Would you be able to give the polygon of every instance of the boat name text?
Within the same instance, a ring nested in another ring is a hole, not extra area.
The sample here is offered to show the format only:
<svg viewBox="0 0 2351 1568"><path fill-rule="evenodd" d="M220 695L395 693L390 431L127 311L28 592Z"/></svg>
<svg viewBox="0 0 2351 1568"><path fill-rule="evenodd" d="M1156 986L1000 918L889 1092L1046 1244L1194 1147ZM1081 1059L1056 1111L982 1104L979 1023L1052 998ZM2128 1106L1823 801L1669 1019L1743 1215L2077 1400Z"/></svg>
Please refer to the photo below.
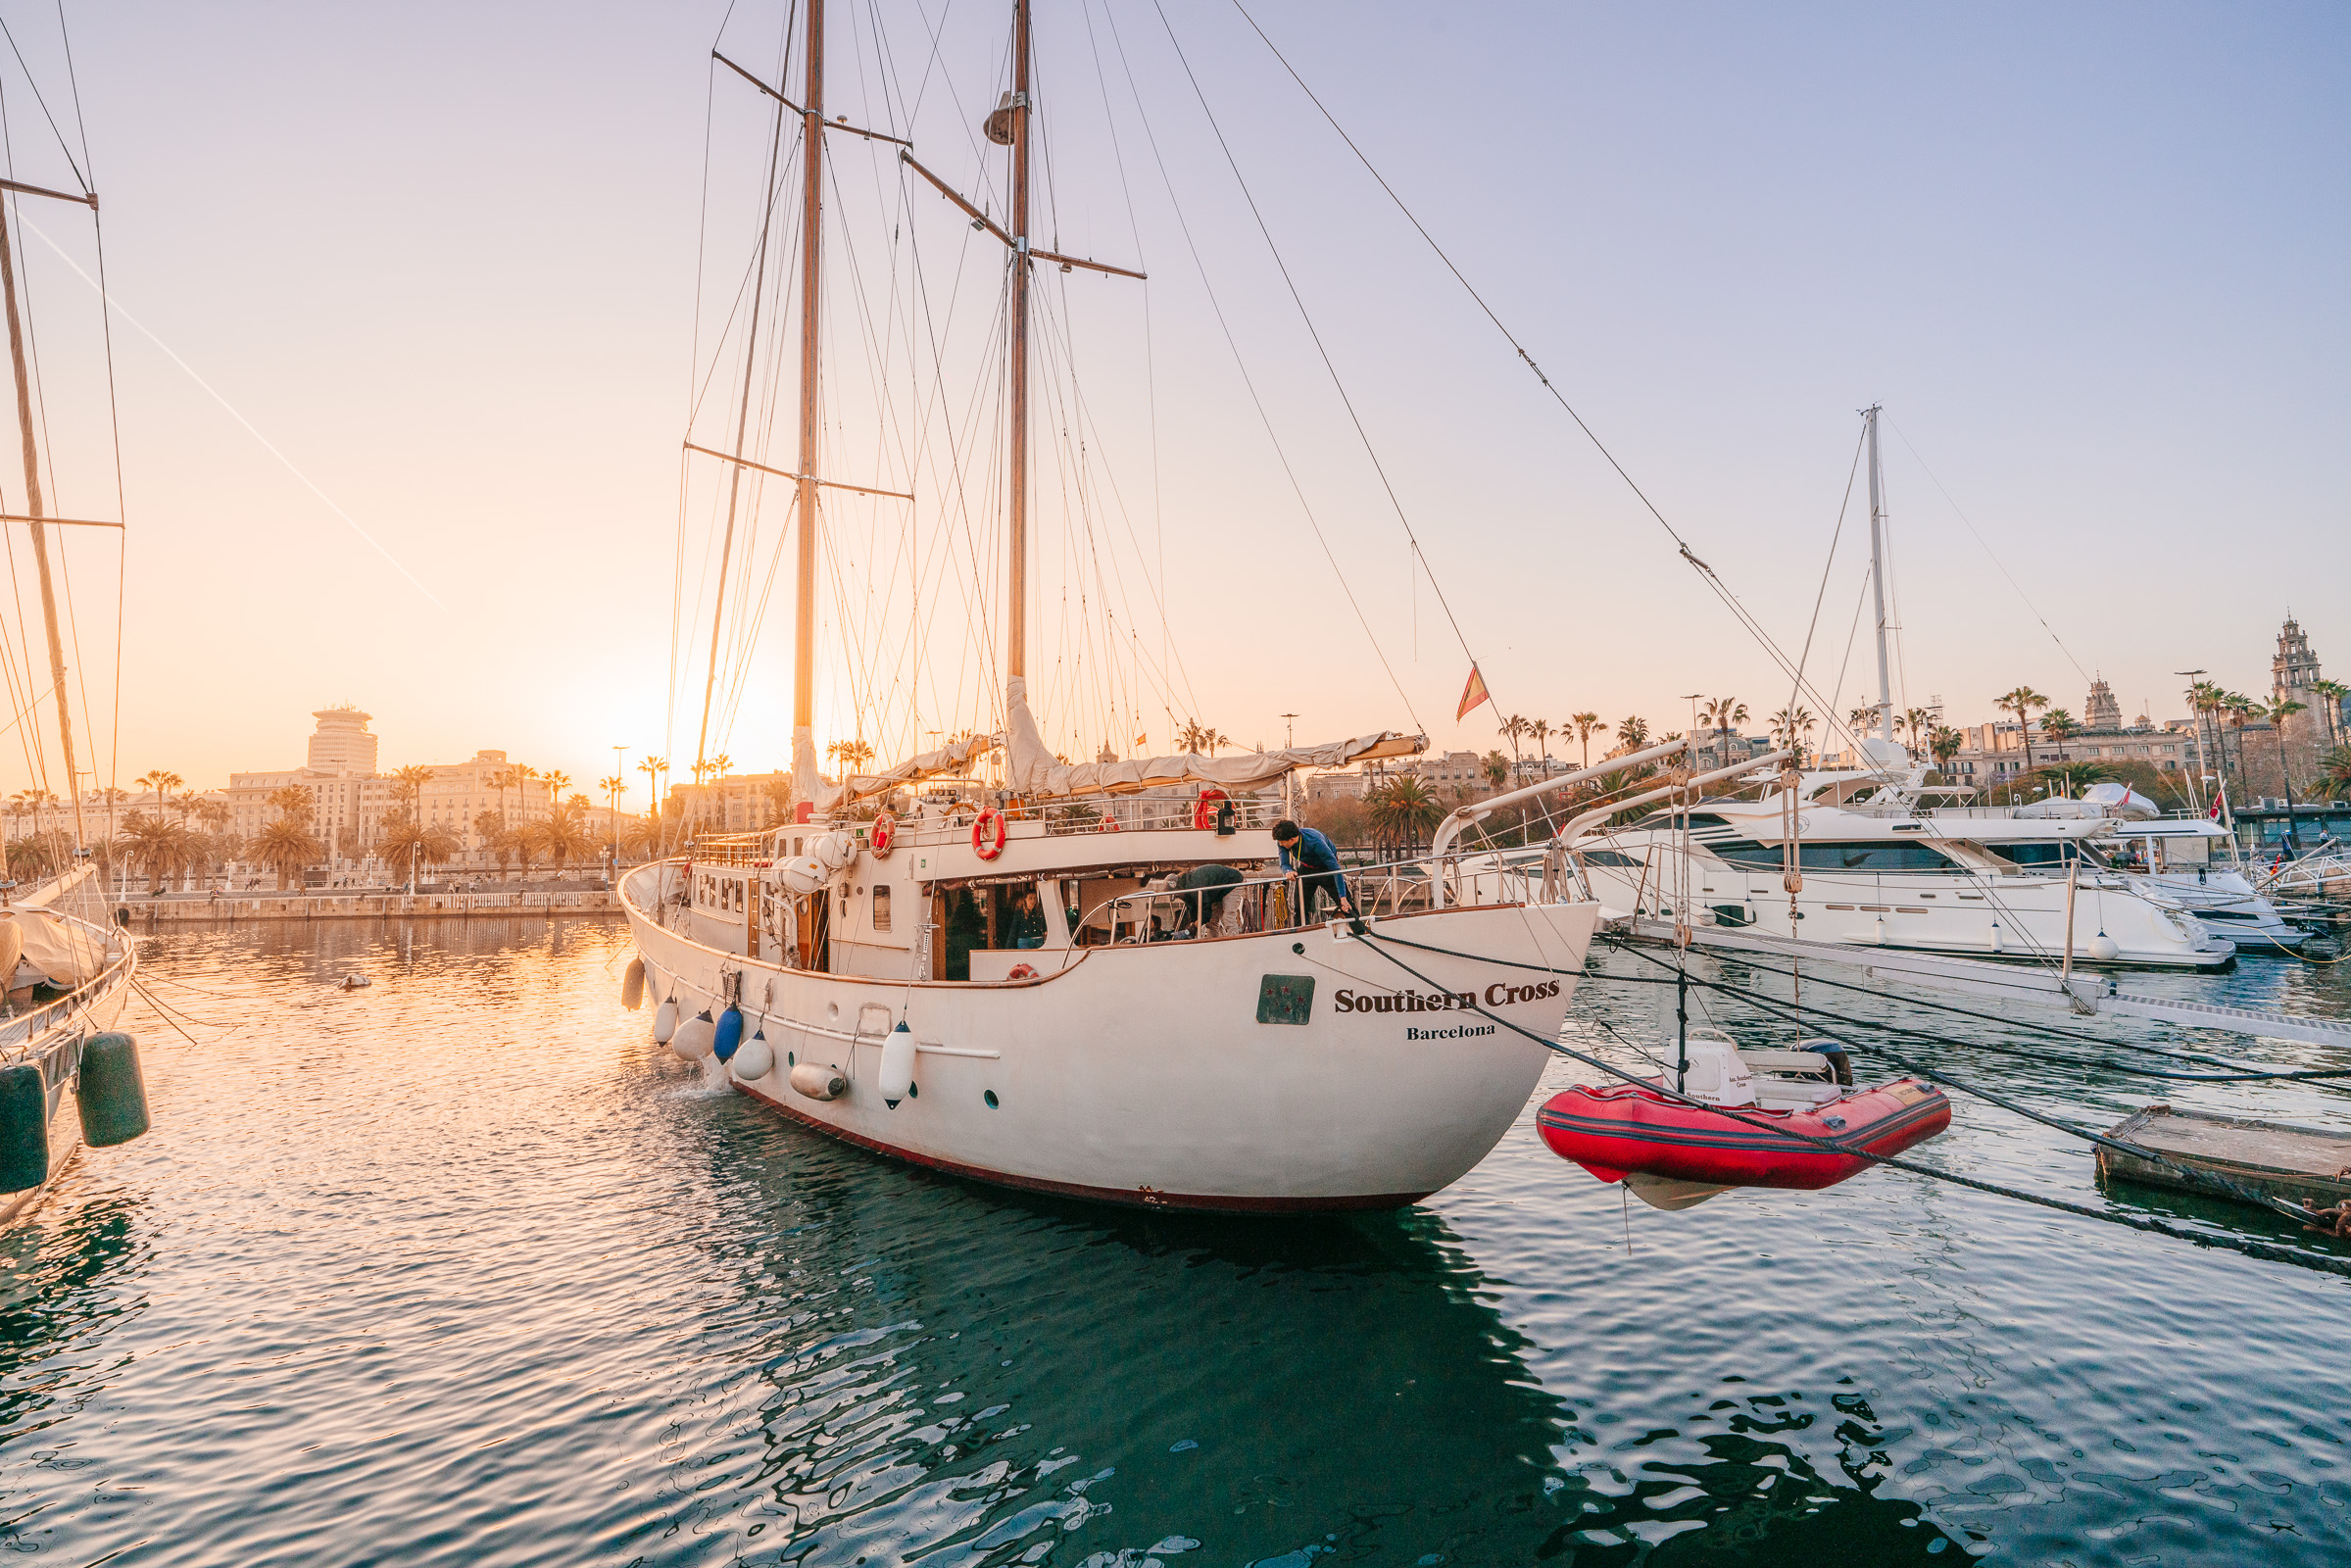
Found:
<svg viewBox="0 0 2351 1568"><path fill-rule="evenodd" d="M1477 1009L1481 1000L1479 992L1429 993L1407 990L1383 994L1358 994L1343 988L1334 995L1333 1003L1336 1012L1420 1013ZM1485 1006L1494 1007L1556 997L1560 992L1560 981L1552 980L1520 986L1498 981L1485 988L1482 999Z"/></svg>

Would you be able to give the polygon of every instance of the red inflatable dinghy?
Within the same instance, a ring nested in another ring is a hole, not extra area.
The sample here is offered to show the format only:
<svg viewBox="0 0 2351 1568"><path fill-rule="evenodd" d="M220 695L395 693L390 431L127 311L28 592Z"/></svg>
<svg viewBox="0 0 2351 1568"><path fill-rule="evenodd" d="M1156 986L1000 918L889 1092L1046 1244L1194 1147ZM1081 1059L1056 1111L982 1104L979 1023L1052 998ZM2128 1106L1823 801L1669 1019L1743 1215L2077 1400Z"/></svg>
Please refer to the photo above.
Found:
<svg viewBox="0 0 2351 1568"><path fill-rule="evenodd" d="M1602 1182L1619 1182L1631 1174L1721 1188L1746 1186L1817 1190L1844 1181L1873 1163L1860 1153L1838 1153L1777 1131L1835 1142L1875 1154L1893 1155L1944 1131L1950 1122L1950 1105L1940 1090L1918 1079L1906 1078L1799 1109L1765 1109L1749 1104L1724 1111L1681 1102L1650 1087L1628 1085L1572 1088L1553 1097L1539 1111L1540 1136L1554 1152L1583 1166Z"/></svg>

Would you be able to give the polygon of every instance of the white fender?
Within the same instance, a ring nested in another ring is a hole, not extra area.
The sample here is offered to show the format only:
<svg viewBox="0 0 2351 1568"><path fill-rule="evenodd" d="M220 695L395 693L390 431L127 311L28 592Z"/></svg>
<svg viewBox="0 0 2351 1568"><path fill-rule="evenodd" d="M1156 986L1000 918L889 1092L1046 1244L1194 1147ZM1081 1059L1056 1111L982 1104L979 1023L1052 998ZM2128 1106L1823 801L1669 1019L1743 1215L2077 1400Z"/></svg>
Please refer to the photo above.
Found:
<svg viewBox="0 0 2351 1568"><path fill-rule="evenodd" d="M857 853L857 839L848 832L837 831L817 838L809 846L812 855L821 861L828 871L838 871L852 863Z"/></svg>
<svg viewBox="0 0 2351 1568"><path fill-rule="evenodd" d="M878 1075L878 1087L887 1105L894 1108L912 1087L916 1056L915 1041L906 1023L902 1020L886 1039L881 1052Z"/></svg>
<svg viewBox="0 0 2351 1568"><path fill-rule="evenodd" d="M657 1008L654 1019L654 1037L658 1043L667 1045L674 1036L678 1021L678 1007L673 997L663 1001Z"/></svg>
<svg viewBox="0 0 2351 1568"><path fill-rule="evenodd" d="M637 1010L642 1006L645 985L645 967L642 957L636 957L631 960L624 973L621 996L624 1006L630 1010Z"/></svg>
<svg viewBox="0 0 2351 1568"><path fill-rule="evenodd" d="M713 1049L715 1030L715 1021L707 1008L679 1025L670 1043L670 1049L686 1060L697 1060L710 1054Z"/></svg>
<svg viewBox="0 0 2351 1568"><path fill-rule="evenodd" d="M752 1082L767 1076L773 1069L776 1062L772 1049L761 1035L756 1035L738 1049L729 1064L732 1076L739 1082Z"/></svg>
<svg viewBox="0 0 2351 1568"><path fill-rule="evenodd" d="M2086 945L2087 956L2093 960L2103 962L2113 961L2121 952L2119 942L2101 930Z"/></svg>
<svg viewBox="0 0 2351 1568"><path fill-rule="evenodd" d="M850 1083L835 1067L809 1062L801 1062L792 1068L789 1077L790 1086L798 1093L812 1100L831 1101L846 1093Z"/></svg>

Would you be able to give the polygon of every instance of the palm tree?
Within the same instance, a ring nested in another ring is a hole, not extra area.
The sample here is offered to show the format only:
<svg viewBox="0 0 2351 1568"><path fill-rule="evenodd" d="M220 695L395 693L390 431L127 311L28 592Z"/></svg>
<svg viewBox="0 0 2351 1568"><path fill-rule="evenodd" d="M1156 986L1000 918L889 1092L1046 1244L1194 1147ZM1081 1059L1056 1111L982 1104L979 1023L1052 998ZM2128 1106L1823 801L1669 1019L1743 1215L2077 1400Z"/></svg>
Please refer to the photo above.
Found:
<svg viewBox="0 0 2351 1568"><path fill-rule="evenodd" d="M1777 711L1770 717L1771 731L1776 748L1795 750L1801 762L1806 738L1817 728L1817 721L1806 709L1798 706Z"/></svg>
<svg viewBox="0 0 2351 1568"><path fill-rule="evenodd" d="M1403 773L1366 794L1365 801L1374 841L1393 849L1426 842L1445 814L1444 808L1419 778Z"/></svg>
<svg viewBox="0 0 2351 1568"><path fill-rule="evenodd" d="M1876 723L1878 710L1873 705L1853 708L1848 714L1848 724L1856 737L1866 735Z"/></svg>
<svg viewBox="0 0 2351 1568"><path fill-rule="evenodd" d="M635 766L648 775L649 801L649 820L658 820L661 808L661 798L659 790L659 777L667 767L666 758L649 757Z"/></svg>
<svg viewBox="0 0 2351 1568"><path fill-rule="evenodd" d="M150 879L150 893L161 894L167 879L176 880L187 875L198 859L194 838L185 825L134 810L124 820L120 838L127 860Z"/></svg>
<svg viewBox="0 0 2351 1568"><path fill-rule="evenodd" d="M2286 747L2286 721L2292 714L2306 710L2307 705L2289 698L2278 697L2259 710L2273 725L2278 748L2281 784L2286 809L2286 840L2290 846L2296 843L2293 819L2293 804Z"/></svg>
<svg viewBox="0 0 2351 1568"><path fill-rule="evenodd" d="M826 753L835 760L844 774L861 770L873 760L874 749L859 738L830 743Z"/></svg>
<svg viewBox="0 0 2351 1568"><path fill-rule="evenodd" d="M171 803L178 812L179 822L183 829L186 827L188 815L199 806L199 796L191 791L181 791L172 795Z"/></svg>
<svg viewBox="0 0 2351 1568"><path fill-rule="evenodd" d="M1630 716L1617 722L1615 729L1619 744L1617 750L1621 753L1627 753L1641 749L1648 741L1649 729L1646 720L1637 716Z"/></svg>
<svg viewBox="0 0 2351 1568"><path fill-rule="evenodd" d="M184 788L185 781L177 773L156 767L133 782L156 792L156 808L159 816L162 810L164 798L168 793Z"/></svg>
<svg viewBox="0 0 2351 1568"><path fill-rule="evenodd" d="M1965 738L1960 731L1945 725L1935 725L1929 738L1929 747L1938 765L1946 767L1952 757L1964 748Z"/></svg>
<svg viewBox="0 0 2351 1568"><path fill-rule="evenodd" d="M315 802L310 792L298 785L286 785L272 790L267 798L267 804L283 818L291 819L306 828L315 814Z"/></svg>
<svg viewBox="0 0 2351 1568"><path fill-rule="evenodd" d="M2079 727L2067 710L2053 707L2045 715L2042 722L2044 737L2062 749L2078 731Z"/></svg>
<svg viewBox="0 0 2351 1568"><path fill-rule="evenodd" d="M1568 722L1575 729L1582 751L1582 764L1587 770L1590 766L1589 744L1592 733L1608 733L1609 726L1600 721L1597 713L1588 711L1571 714Z"/></svg>
<svg viewBox="0 0 2351 1568"><path fill-rule="evenodd" d="M1910 734L1910 749L1915 753L1920 750L1922 734L1934 721L1934 712L1922 708L1911 708L1901 715L1899 722Z"/></svg>
<svg viewBox="0 0 2351 1568"><path fill-rule="evenodd" d="M571 782L570 775L560 770L550 770L544 777L543 781L549 791L550 812L552 816L556 804L561 801L563 792Z"/></svg>
<svg viewBox="0 0 2351 1568"><path fill-rule="evenodd" d="M1539 718L1531 721L1528 732L1536 747L1547 773L1549 761L1547 743L1555 732L1549 721Z"/></svg>
<svg viewBox="0 0 2351 1568"><path fill-rule="evenodd" d="M471 823L472 832L478 838L484 853L495 850L498 837L504 829L503 811L485 808L474 816ZM498 862L503 875L505 861L502 856Z"/></svg>
<svg viewBox="0 0 2351 1568"><path fill-rule="evenodd" d="M529 847L534 847L550 858L559 874L569 858L593 846L585 822L585 799L575 797L573 801L555 808L547 818L531 825L525 835Z"/></svg>
<svg viewBox="0 0 2351 1568"><path fill-rule="evenodd" d="M318 839L308 830L307 817L283 813L248 845L250 858L276 872L278 891L287 890L291 875L304 869L322 855L323 847Z"/></svg>
<svg viewBox="0 0 2351 1568"><path fill-rule="evenodd" d="M2338 745L2320 760L2322 771L2316 782L2327 798L2332 800L2351 798L2351 745Z"/></svg>
<svg viewBox="0 0 2351 1568"><path fill-rule="evenodd" d="M1995 708L2015 714L2019 719L2023 734L2026 767L2030 771L2033 765L2031 742L2032 717L2035 710L2049 707L2049 699L2026 685L2021 685L1994 700Z"/></svg>
<svg viewBox="0 0 2351 1568"><path fill-rule="evenodd" d="M1491 789L1499 791L1507 780L1511 764L1497 749L1490 752L1480 767Z"/></svg>
<svg viewBox="0 0 2351 1568"><path fill-rule="evenodd" d="M405 872L412 880L416 863L421 858L429 833L410 810L402 809L386 815L379 825L375 851L388 871L396 875Z"/></svg>
<svg viewBox="0 0 2351 1568"><path fill-rule="evenodd" d="M2311 684L2311 689L2327 701L2320 705L2326 721L2326 740L2329 749L2336 744L2339 734L2338 720L2343 700L2351 694L2351 684L2326 679L2316 679Z"/></svg>
<svg viewBox="0 0 2351 1568"><path fill-rule="evenodd" d="M1512 775L1517 776L1521 766L1520 740L1528 731L1529 721L1521 715L1513 714L1501 720L1496 731L1509 741L1512 752Z"/></svg>
<svg viewBox="0 0 2351 1568"><path fill-rule="evenodd" d="M2223 693L2221 701L2226 720L2236 732L2236 750L2239 796L2243 797L2248 791L2243 734L2244 727L2260 712L2259 705L2247 695L2236 693Z"/></svg>
<svg viewBox="0 0 2351 1568"><path fill-rule="evenodd" d="M1749 711L1745 704L1734 696L1710 700L1701 706L1701 719L1716 733L1718 749L1724 746L1734 728L1748 721Z"/></svg>

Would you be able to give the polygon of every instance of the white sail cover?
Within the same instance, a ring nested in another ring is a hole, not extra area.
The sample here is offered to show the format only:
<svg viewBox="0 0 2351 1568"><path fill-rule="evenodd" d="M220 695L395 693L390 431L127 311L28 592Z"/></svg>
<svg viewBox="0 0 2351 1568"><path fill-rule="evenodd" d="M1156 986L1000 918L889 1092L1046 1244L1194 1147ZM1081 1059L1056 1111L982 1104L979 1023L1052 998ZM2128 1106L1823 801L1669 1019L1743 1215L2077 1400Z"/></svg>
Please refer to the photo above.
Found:
<svg viewBox="0 0 2351 1568"><path fill-rule="evenodd" d="M1027 704L1024 678L1010 680L1007 697L1008 762L1006 784L1014 793L1028 799L1102 794L1129 794L1159 787L1200 782L1233 791L1263 787L1301 767L1341 767L1357 760L1417 755L1426 749L1426 737L1386 731L1322 745L1211 757L1188 754L1103 762L1068 763L1060 761L1045 743Z"/></svg>
<svg viewBox="0 0 2351 1568"><path fill-rule="evenodd" d="M1002 747L1002 735L977 735L920 755L882 773L848 776L838 785L821 787L812 793L821 810L831 812L861 800L873 798L909 783L936 776L967 772L971 761Z"/></svg>

